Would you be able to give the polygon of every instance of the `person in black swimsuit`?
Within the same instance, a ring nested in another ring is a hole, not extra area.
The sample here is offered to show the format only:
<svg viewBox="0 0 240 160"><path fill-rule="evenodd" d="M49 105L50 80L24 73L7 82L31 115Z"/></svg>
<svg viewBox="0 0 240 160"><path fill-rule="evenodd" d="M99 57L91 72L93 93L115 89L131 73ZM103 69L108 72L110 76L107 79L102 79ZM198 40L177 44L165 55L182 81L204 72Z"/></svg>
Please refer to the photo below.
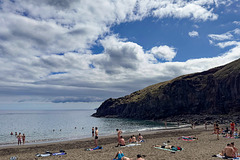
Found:
<svg viewBox="0 0 240 160"><path fill-rule="evenodd" d="M98 129L99 128L95 127L95 147L99 146L98 145Z"/></svg>

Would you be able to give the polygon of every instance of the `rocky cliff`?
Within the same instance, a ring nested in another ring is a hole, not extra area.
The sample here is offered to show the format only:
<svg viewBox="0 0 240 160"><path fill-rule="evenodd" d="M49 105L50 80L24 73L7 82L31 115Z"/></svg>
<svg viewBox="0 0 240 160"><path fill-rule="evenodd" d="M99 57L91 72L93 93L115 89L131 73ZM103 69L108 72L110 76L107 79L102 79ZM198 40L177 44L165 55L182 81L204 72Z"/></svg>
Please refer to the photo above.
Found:
<svg viewBox="0 0 240 160"><path fill-rule="evenodd" d="M116 117L140 119L146 119L155 120L182 115L221 115L236 114L240 113L240 59L226 65L215 68L199 73L191 74L178 77L172 80L156 84L135 92L127 96L115 99L111 98L102 103L93 116L98 117Z"/></svg>

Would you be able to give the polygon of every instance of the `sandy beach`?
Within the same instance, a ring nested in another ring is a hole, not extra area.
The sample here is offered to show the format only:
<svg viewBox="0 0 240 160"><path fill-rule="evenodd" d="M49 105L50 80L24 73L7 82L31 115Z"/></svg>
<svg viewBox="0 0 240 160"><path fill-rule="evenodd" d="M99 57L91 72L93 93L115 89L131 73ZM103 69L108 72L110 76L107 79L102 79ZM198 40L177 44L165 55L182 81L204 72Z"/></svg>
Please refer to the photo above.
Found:
<svg viewBox="0 0 240 160"><path fill-rule="evenodd" d="M198 126L193 130L190 128L167 130L156 131L148 132L142 132L143 137L146 141L139 146L127 147L116 147L117 136L113 136L99 137L99 144L104 148L100 150L89 151L85 151L86 148L94 148L94 142L93 138L63 142L42 144L34 145L14 146L8 147L0 147L0 160L9 160L13 156L17 157L20 160L31 160L35 159L48 160L62 159L67 160L96 160L94 159L103 160L109 160L113 159L117 151L122 150L125 156L136 159L136 155L139 154L146 155L145 160L170 160L177 159L181 160L190 159L209 160L213 159L220 159L212 156L221 152L221 150L225 147L227 143L234 142L236 147L239 148L240 146L240 139L232 139L224 138L220 135L220 140L217 140L217 136L212 133L212 128L204 129L204 126ZM170 144L176 146L180 146L184 150L173 153L171 152L153 148L152 146L157 144L160 145L170 140ZM60 150L65 150L67 153L67 155L58 156L40 157L34 156L38 153L43 153L47 151L53 152L57 152ZM194 136L198 137L198 140L192 141L184 141L178 137L183 136ZM129 137L129 134L122 134L126 141ZM138 133L133 133L136 135Z"/></svg>

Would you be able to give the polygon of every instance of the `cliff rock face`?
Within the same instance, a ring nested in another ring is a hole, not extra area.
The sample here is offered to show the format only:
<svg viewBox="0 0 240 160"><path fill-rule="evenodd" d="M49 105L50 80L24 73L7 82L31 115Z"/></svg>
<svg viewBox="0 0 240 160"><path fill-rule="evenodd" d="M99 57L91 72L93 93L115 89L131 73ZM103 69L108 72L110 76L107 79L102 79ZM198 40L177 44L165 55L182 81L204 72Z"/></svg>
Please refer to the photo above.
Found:
<svg viewBox="0 0 240 160"><path fill-rule="evenodd" d="M240 113L240 59L226 65L215 68L199 73L181 76L169 81L156 84L135 92L127 96L116 99L111 98L102 103L93 116L98 117L116 117L140 119L149 119L154 120L181 115L208 114L206 115L235 114Z"/></svg>

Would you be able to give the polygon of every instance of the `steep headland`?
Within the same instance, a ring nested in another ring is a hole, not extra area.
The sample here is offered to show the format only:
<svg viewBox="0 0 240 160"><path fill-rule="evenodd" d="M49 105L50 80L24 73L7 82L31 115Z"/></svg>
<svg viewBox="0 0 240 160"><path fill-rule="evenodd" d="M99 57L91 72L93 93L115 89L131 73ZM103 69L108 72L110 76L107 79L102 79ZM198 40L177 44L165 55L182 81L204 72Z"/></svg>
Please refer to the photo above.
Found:
<svg viewBox="0 0 240 160"><path fill-rule="evenodd" d="M146 119L152 120L165 119L169 117L183 117L186 115L237 115L240 111L240 59L239 59L226 65L214 68L203 72L180 76L172 80L155 84L120 98L115 99L111 98L102 103L93 116L98 117L119 117L123 118Z"/></svg>

